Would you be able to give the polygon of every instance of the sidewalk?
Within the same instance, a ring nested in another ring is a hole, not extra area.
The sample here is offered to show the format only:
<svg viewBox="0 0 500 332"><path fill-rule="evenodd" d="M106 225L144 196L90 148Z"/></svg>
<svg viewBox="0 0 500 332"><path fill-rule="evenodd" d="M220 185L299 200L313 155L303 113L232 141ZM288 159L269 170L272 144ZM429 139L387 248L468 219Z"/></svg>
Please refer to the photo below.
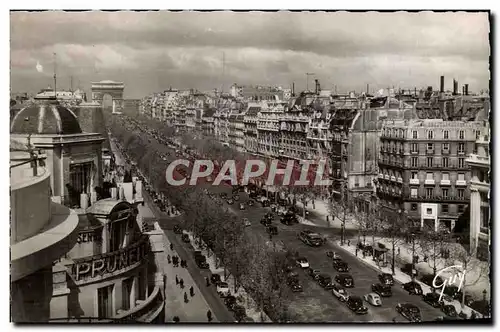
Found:
<svg viewBox="0 0 500 332"><path fill-rule="evenodd" d="M313 226L319 226L323 227L336 228L341 229L342 223L340 219L331 217L328 210L328 206L329 202L321 200L315 200L313 205L311 201L306 204L306 210L310 213L306 216L306 220L302 220L302 211L298 212L299 222L301 223ZM347 216L345 226L346 229L356 229L356 225L349 219L353 216ZM301 209L305 206L299 201L295 204ZM329 216L328 221L326 219L327 216Z"/></svg>
<svg viewBox="0 0 500 332"><path fill-rule="evenodd" d="M180 323L187 322L193 322L206 323L207 319L206 314L209 307L207 303L196 284L189 273L187 269L179 267L175 267L167 262L167 255L174 256L179 256L175 250L170 251L170 243L166 235L164 235L164 244L165 248L164 261L158 268L162 269L166 277L166 283L165 287L166 295L165 311L166 313L165 322L169 323L173 321L173 317L177 315L180 319ZM145 204L144 206L138 205L139 217L155 217L150 208ZM184 280L184 289L181 289L179 285L176 285L175 280L176 275ZM192 286L194 290L194 297L189 296L189 288ZM184 293L188 293L189 303L184 303ZM213 313L213 322L217 322L217 319ZM158 224L154 224L156 229L161 230Z"/></svg>

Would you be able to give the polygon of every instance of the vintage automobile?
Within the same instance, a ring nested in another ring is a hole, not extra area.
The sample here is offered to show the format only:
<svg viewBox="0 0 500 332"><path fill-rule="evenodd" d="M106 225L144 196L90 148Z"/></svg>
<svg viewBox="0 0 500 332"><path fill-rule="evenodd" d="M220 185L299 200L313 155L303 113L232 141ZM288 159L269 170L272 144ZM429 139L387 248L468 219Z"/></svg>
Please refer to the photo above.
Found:
<svg viewBox="0 0 500 332"><path fill-rule="evenodd" d="M332 289L332 293L336 298L342 302L348 301L347 300L349 296L348 292L345 289L338 285L334 285Z"/></svg>
<svg viewBox="0 0 500 332"><path fill-rule="evenodd" d="M426 293L423 297L423 301L435 308L440 308L444 305L444 301L442 299L440 302L440 294L436 292L428 292L430 293Z"/></svg>
<svg viewBox="0 0 500 332"><path fill-rule="evenodd" d="M364 300L374 306L380 306L383 304L379 295L375 293L370 293L365 295L364 296Z"/></svg>
<svg viewBox="0 0 500 332"><path fill-rule="evenodd" d="M354 286L354 280L352 276L348 274L340 274L335 276L335 281L341 285L347 288L353 288Z"/></svg>
<svg viewBox="0 0 500 332"><path fill-rule="evenodd" d="M349 270L348 264L346 262L339 260L334 260L332 264L335 269L339 272L348 272Z"/></svg>
<svg viewBox="0 0 500 332"><path fill-rule="evenodd" d="M390 286L383 284L378 283L376 284L372 284L371 288L373 292L383 297L391 297L392 295L392 290Z"/></svg>
<svg viewBox="0 0 500 332"><path fill-rule="evenodd" d="M173 229L174 233L177 234L182 234L183 232L182 228L178 225L175 225Z"/></svg>
<svg viewBox="0 0 500 332"><path fill-rule="evenodd" d="M245 210L246 208L244 204L243 203L239 203L239 209L241 210Z"/></svg>
<svg viewBox="0 0 500 332"><path fill-rule="evenodd" d="M190 241L189 235L187 233L183 233L182 236L181 240L185 243L189 243Z"/></svg>
<svg viewBox="0 0 500 332"><path fill-rule="evenodd" d="M414 281L410 281L410 282L403 284L402 288L407 291L410 295L422 295L423 293L422 289L419 283L418 283Z"/></svg>
<svg viewBox="0 0 500 332"><path fill-rule="evenodd" d="M441 306L441 311L447 315L449 317L455 318L459 315L458 314L454 305L448 304Z"/></svg>
<svg viewBox="0 0 500 332"><path fill-rule="evenodd" d="M245 227L248 227L252 225L252 224L249 220L248 218L243 218L243 222Z"/></svg>
<svg viewBox="0 0 500 332"><path fill-rule="evenodd" d="M273 235L278 235L278 228L276 226L270 225L266 227L266 230L268 234Z"/></svg>
<svg viewBox="0 0 500 332"><path fill-rule="evenodd" d="M346 302L347 307L351 310L357 314L366 314L368 313L368 309L364 306L363 301L361 297L355 296L350 296Z"/></svg>
<svg viewBox="0 0 500 332"><path fill-rule="evenodd" d="M230 292L228 284L225 282L219 282L217 285L217 294L221 297L226 297L230 295Z"/></svg>
<svg viewBox="0 0 500 332"><path fill-rule="evenodd" d="M298 259L297 257L296 263L298 267L305 269L305 268L309 268L309 264L308 260L304 257L299 257Z"/></svg>
<svg viewBox="0 0 500 332"><path fill-rule="evenodd" d="M399 313L408 320L412 322L421 322L422 320L420 310L416 305L409 303L398 303L396 306L396 311Z"/></svg>
<svg viewBox="0 0 500 332"><path fill-rule="evenodd" d="M318 279L318 284L323 288L327 290L329 290L333 289L334 285L334 283L332 279L329 275L324 274L320 274L319 278Z"/></svg>
<svg viewBox="0 0 500 332"><path fill-rule="evenodd" d="M378 278L382 285L390 285L390 286L394 285L394 280L392 275L388 273L382 273L378 275Z"/></svg>

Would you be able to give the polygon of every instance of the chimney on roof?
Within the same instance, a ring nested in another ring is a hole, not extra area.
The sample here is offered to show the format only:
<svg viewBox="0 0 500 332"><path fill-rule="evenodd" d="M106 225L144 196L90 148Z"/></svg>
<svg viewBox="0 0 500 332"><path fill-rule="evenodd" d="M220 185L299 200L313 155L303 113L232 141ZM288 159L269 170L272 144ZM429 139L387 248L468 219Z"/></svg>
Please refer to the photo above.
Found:
<svg viewBox="0 0 500 332"><path fill-rule="evenodd" d="M468 92L470 92L468 90L469 84L465 84L464 87L465 91L465 95L468 96Z"/></svg>
<svg viewBox="0 0 500 332"><path fill-rule="evenodd" d="M465 86L462 86L462 95L465 95Z"/></svg>
<svg viewBox="0 0 500 332"><path fill-rule="evenodd" d="M445 78L446 77L442 76L440 78L440 92L443 93L444 93L444 82Z"/></svg>
<svg viewBox="0 0 500 332"><path fill-rule="evenodd" d="M454 79L453 80L453 95L457 95L458 91L458 81Z"/></svg>
<svg viewBox="0 0 500 332"><path fill-rule="evenodd" d="M318 95L320 91L320 84L318 79L315 79L315 94Z"/></svg>
<svg viewBox="0 0 500 332"><path fill-rule="evenodd" d="M296 83L292 82L292 89L291 93L292 97L295 97L295 84Z"/></svg>
<svg viewBox="0 0 500 332"><path fill-rule="evenodd" d="M369 84L367 84L366 93L367 94L369 94Z"/></svg>

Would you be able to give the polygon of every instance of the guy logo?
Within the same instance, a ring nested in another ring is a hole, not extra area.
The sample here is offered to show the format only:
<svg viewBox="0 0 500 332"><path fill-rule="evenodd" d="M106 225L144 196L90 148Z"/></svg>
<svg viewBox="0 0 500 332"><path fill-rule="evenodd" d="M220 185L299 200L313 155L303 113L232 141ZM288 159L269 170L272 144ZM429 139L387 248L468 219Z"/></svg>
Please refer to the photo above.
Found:
<svg viewBox="0 0 500 332"><path fill-rule="evenodd" d="M434 278L432 286L436 289L441 289L439 300L441 302L444 292L445 288L450 285L456 284L458 287L458 291L460 291L463 285L465 277L465 273L462 270L462 265L453 265L455 266L450 266L443 269L438 272ZM451 269L456 269L453 274L452 274L447 278L442 277L443 283L440 285L438 285L437 280L438 277L445 272ZM458 280L458 285L457 283Z"/></svg>

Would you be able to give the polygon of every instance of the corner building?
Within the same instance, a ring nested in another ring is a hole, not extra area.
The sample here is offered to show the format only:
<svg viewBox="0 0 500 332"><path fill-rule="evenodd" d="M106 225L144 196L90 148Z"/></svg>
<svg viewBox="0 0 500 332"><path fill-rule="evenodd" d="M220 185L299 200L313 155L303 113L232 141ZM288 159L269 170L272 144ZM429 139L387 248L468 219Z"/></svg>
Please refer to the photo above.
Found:
<svg viewBox="0 0 500 332"><path fill-rule="evenodd" d="M466 158L474 149L474 143L484 129L485 123L481 121L468 122L456 121L444 121L440 119L410 120L385 121L382 127L380 139L379 172L377 186L377 194L382 210L405 214L412 226L419 227L428 227L437 231L445 229L452 231L459 216L464 213L470 200L470 192L471 174L470 167L466 162Z"/></svg>

